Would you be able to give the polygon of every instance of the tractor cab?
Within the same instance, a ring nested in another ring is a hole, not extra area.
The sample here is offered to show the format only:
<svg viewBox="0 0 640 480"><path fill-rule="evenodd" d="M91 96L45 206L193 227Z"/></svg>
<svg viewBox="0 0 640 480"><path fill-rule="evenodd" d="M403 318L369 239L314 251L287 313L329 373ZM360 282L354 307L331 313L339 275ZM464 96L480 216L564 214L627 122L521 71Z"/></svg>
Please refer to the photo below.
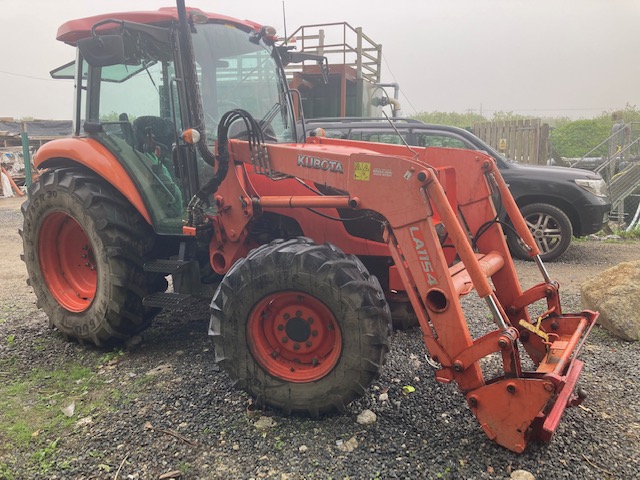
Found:
<svg viewBox="0 0 640 480"><path fill-rule="evenodd" d="M157 233L180 234L188 201L214 174L213 162L203 157L201 149L193 149L181 136L184 130L195 127L204 134L211 151L217 136L217 127L223 115L232 109L242 109L258 120L266 142L292 142L296 139L295 125L285 76L271 30L252 23L188 9L191 42L185 42L178 32L178 14L175 8L151 12L130 12L67 22L59 29L58 39L78 46L77 60L53 71L53 78L75 78L76 85L75 134L96 140L114 155L138 188ZM187 80L189 66L185 49L191 49L195 61L196 89ZM229 138L242 138L248 134L243 122L236 122L229 131Z"/></svg>

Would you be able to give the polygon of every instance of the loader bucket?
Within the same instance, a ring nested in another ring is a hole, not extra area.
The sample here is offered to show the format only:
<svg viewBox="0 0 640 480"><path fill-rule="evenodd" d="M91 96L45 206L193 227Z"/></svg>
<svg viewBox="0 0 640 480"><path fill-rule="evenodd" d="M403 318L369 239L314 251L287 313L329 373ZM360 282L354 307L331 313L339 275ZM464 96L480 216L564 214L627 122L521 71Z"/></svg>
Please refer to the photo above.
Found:
<svg viewBox="0 0 640 480"><path fill-rule="evenodd" d="M529 349L546 352L535 371L522 372L522 376L515 378L501 377L482 387L470 392L466 396L469 405L489 438L499 444L517 453L523 452L529 439L549 441L552 437L566 408L580 404L586 395L573 393L584 364L577 357L583 344L598 316L596 312L586 311L576 315L564 315L548 318L542 322L543 329L550 332L547 343L542 337L535 335L521 335L520 339Z"/></svg>

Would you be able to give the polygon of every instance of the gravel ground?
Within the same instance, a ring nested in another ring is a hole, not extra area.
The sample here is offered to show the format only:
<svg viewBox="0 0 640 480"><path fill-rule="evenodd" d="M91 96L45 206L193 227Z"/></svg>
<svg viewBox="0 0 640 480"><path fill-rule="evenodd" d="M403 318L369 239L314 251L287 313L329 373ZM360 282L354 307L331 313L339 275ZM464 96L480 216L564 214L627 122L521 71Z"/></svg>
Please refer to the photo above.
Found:
<svg viewBox="0 0 640 480"><path fill-rule="evenodd" d="M21 222L18 200L0 200L1 250L0 260L0 379L5 384L0 401L0 419L7 424L11 401L19 402L21 416L33 418L38 410L48 422L45 427L33 426L30 439L12 446L11 428L0 429L0 478L25 479L154 479L174 470L184 479L235 478L303 479L314 478L416 478L495 479L509 478L514 470L524 469L539 479L579 478L584 479L640 478L640 381L637 375L640 344L618 341L596 326L584 351L585 368L580 384L590 395L581 408L568 409L551 444L530 444L524 454L516 455L488 441L455 386L436 383L424 358L425 350L419 330L394 333L386 366L365 397L350 405L346 413L315 420L285 417L271 411L256 411L247 396L234 389L226 374L215 367L212 341L207 337L208 305L195 301L182 311L161 314L134 350L106 352L65 342L59 334L48 329L45 316L36 309L33 294L23 283L27 273L18 258L21 247L16 231ZM563 261L548 266L562 282L564 311L580 311L579 277L596 273L623 260L639 258L640 245L575 242ZM85 368L79 379L69 375L69 387L51 391L51 380L71 364ZM487 313L482 303L468 298L464 303L468 318L485 319ZM366 408L377 413L377 421L368 427L357 424L356 416ZM538 282L531 264L518 261L524 284ZM76 411L68 420L59 409L73 399ZM16 384L31 381L28 392L20 392ZM402 394L404 385L415 386L415 393ZM33 372L50 372L33 382ZM388 401L378 400L382 392L388 393Z"/></svg>

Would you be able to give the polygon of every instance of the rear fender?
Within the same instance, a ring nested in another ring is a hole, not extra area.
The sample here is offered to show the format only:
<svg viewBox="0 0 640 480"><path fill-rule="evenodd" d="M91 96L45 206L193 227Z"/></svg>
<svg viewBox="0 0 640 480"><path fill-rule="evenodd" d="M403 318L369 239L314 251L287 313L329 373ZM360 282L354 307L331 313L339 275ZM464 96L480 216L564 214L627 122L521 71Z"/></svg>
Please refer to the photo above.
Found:
<svg viewBox="0 0 640 480"><path fill-rule="evenodd" d="M115 156L101 144L93 139L83 138L65 138L50 141L39 148L34 158L34 163L37 168L47 168L55 165L55 160L69 160L87 167L104 179L124 195L150 225L152 224L150 215L137 188L125 170Z"/></svg>

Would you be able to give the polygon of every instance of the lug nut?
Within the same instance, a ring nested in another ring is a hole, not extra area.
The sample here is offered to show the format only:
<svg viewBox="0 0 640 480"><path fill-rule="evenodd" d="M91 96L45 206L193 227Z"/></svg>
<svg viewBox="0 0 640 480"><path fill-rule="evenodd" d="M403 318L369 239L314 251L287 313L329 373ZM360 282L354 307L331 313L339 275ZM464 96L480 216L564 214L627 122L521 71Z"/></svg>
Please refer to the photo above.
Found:
<svg viewBox="0 0 640 480"><path fill-rule="evenodd" d="M283 336L281 340L282 342L283 343L287 343L288 341L288 337L284 336L284 338Z"/></svg>
<svg viewBox="0 0 640 480"><path fill-rule="evenodd" d="M311 317L309 317L307 321L308 324L311 325L314 323L314 319Z"/></svg>
<svg viewBox="0 0 640 480"><path fill-rule="evenodd" d="M302 316L302 312L299 310L297 311L296 312L296 317L300 317Z"/></svg>
<svg viewBox="0 0 640 480"><path fill-rule="evenodd" d="M318 336L318 332L317 330L313 330L311 333L311 334L313 337L317 337Z"/></svg>
<svg viewBox="0 0 640 480"><path fill-rule="evenodd" d="M312 342L310 341L308 341L305 343L306 347L310 347L312 346Z"/></svg>
<svg viewBox="0 0 640 480"><path fill-rule="evenodd" d="M290 315L287 313L286 312L283 316L283 317L285 320L289 320L290 319Z"/></svg>
<svg viewBox="0 0 640 480"><path fill-rule="evenodd" d="M283 331L285 327L283 327L285 326L281 324L277 326L278 331Z"/></svg>
<svg viewBox="0 0 640 480"><path fill-rule="evenodd" d="M293 349L295 350L299 350L300 348L300 344L296 343L293 345Z"/></svg>

